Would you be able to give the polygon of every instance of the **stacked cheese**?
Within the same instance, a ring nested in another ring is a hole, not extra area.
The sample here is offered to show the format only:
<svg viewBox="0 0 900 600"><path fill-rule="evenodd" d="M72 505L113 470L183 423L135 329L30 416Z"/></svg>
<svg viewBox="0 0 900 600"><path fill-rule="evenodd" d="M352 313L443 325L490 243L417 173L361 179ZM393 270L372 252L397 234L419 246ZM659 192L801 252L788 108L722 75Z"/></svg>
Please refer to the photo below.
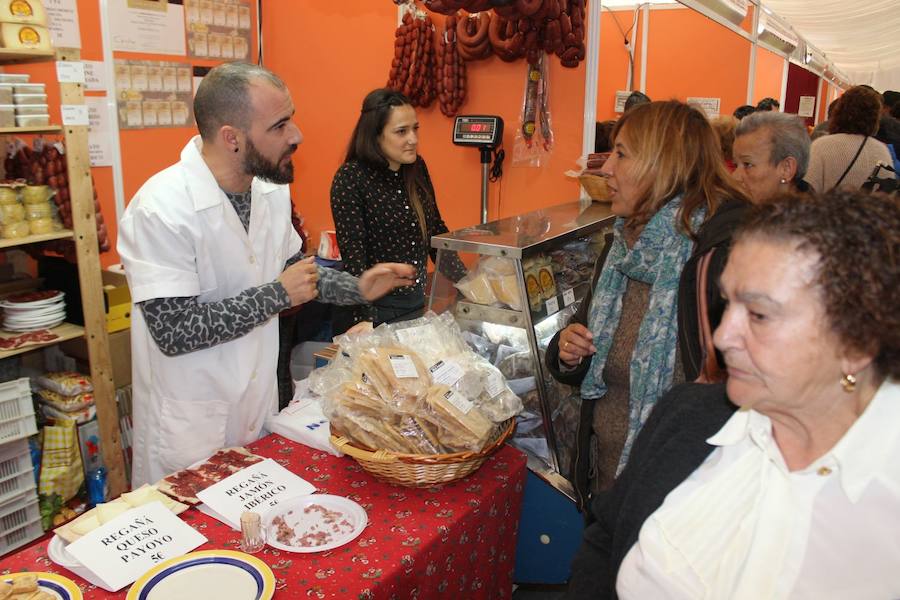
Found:
<svg viewBox="0 0 900 600"><path fill-rule="evenodd" d="M25 50L30 49L47 51L51 49L50 35L47 29L47 15L40 0L8 0L0 3L0 43L5 48L13 50Z"/></svg>

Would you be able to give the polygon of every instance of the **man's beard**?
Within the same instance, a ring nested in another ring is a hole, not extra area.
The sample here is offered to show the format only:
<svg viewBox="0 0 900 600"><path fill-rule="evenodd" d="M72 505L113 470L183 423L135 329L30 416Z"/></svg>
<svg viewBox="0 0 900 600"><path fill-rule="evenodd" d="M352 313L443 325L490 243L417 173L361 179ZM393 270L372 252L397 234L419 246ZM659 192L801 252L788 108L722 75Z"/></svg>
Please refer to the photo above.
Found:
<svg viewBox="0 0 900 600"><path fill-rule="evenodd" d="M297 146L293 144L290 148L277 162L270 161L257 151L252 142L248 139L246 143L246 148L244 157L243 166L245 173L256 177L262 180L277 184L288 184L293 182L294 178L294 170L292 161L287 161L283 167L280 162L286 157L288 157L296 150Z"/></svg>

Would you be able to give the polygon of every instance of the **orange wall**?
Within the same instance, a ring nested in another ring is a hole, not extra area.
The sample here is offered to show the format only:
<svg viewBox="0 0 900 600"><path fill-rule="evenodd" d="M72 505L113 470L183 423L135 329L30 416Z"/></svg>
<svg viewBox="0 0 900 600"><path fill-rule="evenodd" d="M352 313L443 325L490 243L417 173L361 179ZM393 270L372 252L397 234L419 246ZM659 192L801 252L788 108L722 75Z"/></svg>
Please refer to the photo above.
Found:
<svg viewBox="0 0 900 600"><path fill-rule="evenodd" d="M781 97L782 84L784 64L786 59L779 55L774 53L759 45L757 49L756 70L754 85L754 95L753 104L766 97L771 97L777 100Z"/></svg>
<svg viewBox="0 0 900 600"><path fill-rule="evenodd" d="M690 9L651 10L647 59L647 94L654 100L674 98L684 100L689 96L719 98L721 114L730 114L737 106L745 104L751 43L731 30Z"/></svg>
<svg viewBox="0 0 900 600"><path fill-rule="evenodd" d="M386 83L392 56L398 8L390 1L346 0L339 2L268 2L263 12L263 34L266 65L287 80L297 111L295 120L306 138L295 157L296 180L292 187L295 203L307 222L313 244L317 244L319 231L333 227L329 199L330 182L340 163L365 93ZM461 112L473 114L499 114L505 122L504 146L507 154L502 181L490 185L489 219L510 216L578 198L578 184L563 175L581 154L582 136L584 68L563 69L555 57L550 59L551 111L556 144L548 165L538 168L512 166L511 157L525 83L526 67L524 60L509 65L495 57L468 66L469 97ZM451 230L478 223L480 216L480 167L478 151L450 144L452 120L442 115L436 105L417 111L420 123L420 152L428 163L442 214Z"/></svg>
<svg viewBox="0 0 900 600"><path fill-rule="evenodd" d="M629 59L624 44L624 38L619 28L627 32L633 21L633 10L605 10L601 13L600 26L600 46L598 66L597 119L599 121L618 118L615 112L615 93L620 90L626 90ZM640 70L641 60L643 11L639 11L639 18L629 37L635 49L633 90L640 89Z"/></svg>

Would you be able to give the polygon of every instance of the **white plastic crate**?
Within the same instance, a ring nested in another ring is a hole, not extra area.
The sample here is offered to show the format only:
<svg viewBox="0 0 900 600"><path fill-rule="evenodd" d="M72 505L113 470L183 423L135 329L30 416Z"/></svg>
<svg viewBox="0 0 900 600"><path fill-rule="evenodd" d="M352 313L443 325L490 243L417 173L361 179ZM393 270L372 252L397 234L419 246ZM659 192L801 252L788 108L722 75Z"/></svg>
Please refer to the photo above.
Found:
<svg viewBox="0 0 900 600"><path fill-rule="evenodd" d="M0 446L0 504L22 492L30 490L35 487L34 471L27 439L20 439Z"/></svg>
<svg viewBox="0 0 900 600"><path fill-rule="evenodd" d="M0 555L4 554L29 542L40 537L43 533L37 495L33 490L13 498L0 506Z"/></svg>
<svg viewBox="0 0 900 600"><path fill-rule="evenodd" d="M8 382L0 383L0 444L24 438L37 433L36 423L31 395L30 383L28 378L21 378Z"/></svg>

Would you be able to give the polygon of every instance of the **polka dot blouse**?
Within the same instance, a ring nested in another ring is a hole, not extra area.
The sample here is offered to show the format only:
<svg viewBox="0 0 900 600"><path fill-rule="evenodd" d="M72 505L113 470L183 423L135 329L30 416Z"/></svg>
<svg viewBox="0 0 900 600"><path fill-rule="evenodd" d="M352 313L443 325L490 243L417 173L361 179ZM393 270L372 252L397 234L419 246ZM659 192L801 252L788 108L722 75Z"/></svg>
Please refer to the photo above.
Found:
<svg viewBox="0 0 900 600"><path fill-rule="evenodd" d="M345 270L356 276L380 262L397 262L411 264L417 268L416 285L397 289L396 294L424 294L428 257L435 261L436 251L430 248L430 237L448 231L434 200L435 195L425 163L420 157L415 165L423 170L430 198L425 200L423 207L426 223L427 241L423 235L414 206L410 203L402 175L384 166L373 166L354 160L341 165L333 180L331 190L331 206L338 241Z"/></svg>

